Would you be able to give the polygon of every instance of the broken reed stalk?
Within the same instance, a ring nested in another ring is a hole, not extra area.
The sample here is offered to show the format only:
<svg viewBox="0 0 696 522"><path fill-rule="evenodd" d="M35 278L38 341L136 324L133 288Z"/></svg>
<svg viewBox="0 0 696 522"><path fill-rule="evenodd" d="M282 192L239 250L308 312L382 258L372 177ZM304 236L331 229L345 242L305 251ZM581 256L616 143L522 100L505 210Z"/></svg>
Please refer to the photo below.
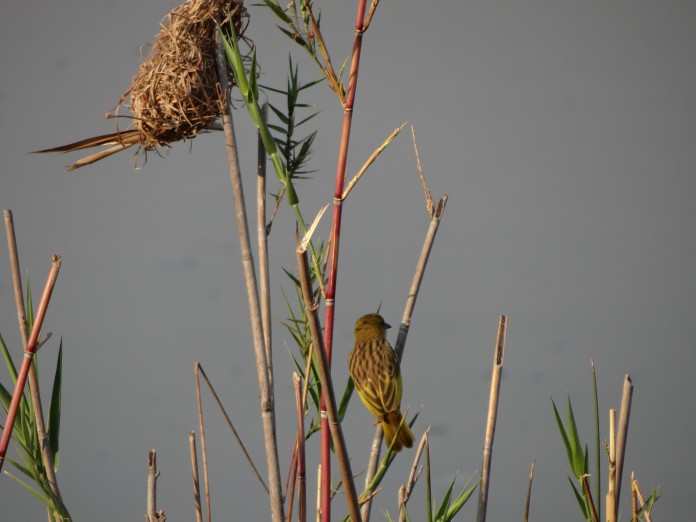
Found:
<svg viewBox="0 0 696 522"><path fill-rule="evenodd" d="M298 472L298 518L299 522L306 522L306 479L305 456L305 442L304 419L304 404L302 400L301 379L296 373L293 373L293 379L297 411L298 432L297 435L297 446L298 450L297 454Z"/></svg>
<svg viewBox="0 0 696 522"><path fill-rule="evenodd" d="M319 464L317 468L317 484L316 507L316 522L321 522L321 512L322 514L321 505L321 500L322 496L321 493L322 483L322 479L321 464Z"/></svg>
<svg viewBox="0 0 696 522"><path fill-rule="evenodd" d="M202 513L200 491L199 473L195 437L195 431L190 431L189 435L191 463L192 471L193 485L196 519L197 522L202 522Z"/></svg>
<svg viewBox="0 0 696 522"><path fill-rule="evenodd" d="M328 280L326 292L325 309L324 338L327 362L331 366L334 326L334 321L337 275L338 261L342 215L342 196L344 187L349 143L360 62L366 7L367 0L358 0L357 7L354 39L350 67L348 88L344 106L343 121L337 163L332 225L329 241L329 257ZM326 397L322 393L321 404L322 415L321 424L321 460L323 467L322 504L322 521L330 522L331 482L330 461L331 457L328 419L322 414L326 408Z"/></svg>
<svg viewBox="0 0 696 522"><path fill-rule="evenodd" d="M41 450L42 459L47 479L53 494L62 508L64 507L55 472L54 459L46 432L37 376L34 365L30 366L28 378L30 394L35 415L35 422L38 442ZM11 209L4 209L4 217L12 278L21 339L25 353L28 345L28 334L23 290L17 245L12 213Z"/></svg>
<svg viewBox="0 0 696 522"><path fill-rule="evenodd" d="M527 495L525 507L524 518L524 522L529 522L529 513L531 501L532 486L535 466L535 459L533 459L531 466L529 478L528 490Z"/></svg>
<svg viewBox="0 0 696 522"><path fill-rule="evenodd" d="M360 522L360 511L349 458L338 415L336 401L329 366L328 357L324 347L321 330L317 315L317 307L313 300L313 290L311 286L307 256L305 247L299 246L296 250L298 269L298 275L301 285L305 308L313 342L316 348L314 352L323 393L328 398L326 405L327 423L330 428L336 454L340 469L349 515L352 522ZM330 497L327 504L322 500L322 519L326 518L325 507L330 509ZM326 481L322 485L322 498L327 494L323 490Z"/></svg>
<svg viewBox="0 0 696 522"><path fill-rule="evenodd" d="M257 145L257 232L259 263L261 313L267 362L269 370L269 383L272 395L274 393L273 382L272 349L271 324L271 302L269 276L268 234L266 222L266 180L267 154L259 131ZM261 110L261 115L264 121L267 121L268 104L264 103Z"/></svg>
<svg viewBox="0 0 696 522"><path fill-rule="evenodd" d="M616 499L615 492L616 470L616 456L615 433L615 425L616 409L609 409L609 444L608 459L609 463L608 470L608 488L606 496L605 512L607 518L607 522L616 522L615 513L616 515Z"/></svg>
<svg viewBox="0 0 696 522"><path fill-rule="evenodd" d="M499 325L496 343L494 351L494 357L491 382L487 423L483 453L483 459L481 481L479 492L478 508L477 515L477 522L485 522L486 518L489 485L493 443L497 418L499 393L502 369L504 361L504 355L506 336L507 319L505 315L501 315Z"/></svg>
<svg viewBox="0 0 696 522"><path fill-rule="evenodd" d="M156 522L156 481L158 474L156 464L156 449L151 449L148 453L148 467L147 490L147 506L146 519L152 522Z"/></svg>
<svg viewBox="0 0 696 522"><path fill-rule="evenodd" d="M437 206L431 213L431 219L420 254L408 294L394 350L402 361L405 344L408 334L412 315L428 261L440 223L442 219L448 198L445 194L438 202ZM365 478L365 491L368 489L374 478L378 467L383 435L381 423L376 426ZM369 521L372 503L371 498L362 505L361 512L363 521Z"/></svg>
<svg viewBox="0 0 696 522"><path fill-rule="evenodd" d="M284 512L275 425L275 406L271 386L272 380L269 376L269 365L266 355L266 348L262 324L258 289L253 256L251 249L246 210L233 121L231 92L228 78L229 72L228 63L219 30L216 34L216 45L215 54L218 79L222 89L223 97L220 101L222 105L222 117L226 148L236 213L236 218L250 314L258 383L259 385L261 413L266 451L272 520L276 522L283 522Z"/></svg>
<svg viewBox="0 0 696 522"><path fill-rule="evenodd" d="M615 493L616 498L615 502L617 511L620 501L621 485L629 422L632 398L633 386L630 376L627 374L624 379L621 406L619 418L616 445L616 470ZM614 515L614 520L618 520L618 510Z"/></svg>
<svg viewBox="0 0 696 522"><path fill-rule="evenodd" d="M649 509L645 501L641 490L634 472L631 473L632 488L639 502L642 509L642 514L646 522L652 522Z"/></svg>
<svg viewBox="0 0 696 522"><path fill-rule="evenodd" d="M27 343L22 364L18 374L12 399L6 415L5 423L0 443L0 470L2 470L18 410L34 355L36 351L40 332L61 265L61 258L54 253L52 260L52 264L37 311L34 318L34 324Z"/></svg>
<svg viewBox="0 0 696 522"><path fill-rule="evenodd" d="M430 427L427 427L425 430L415 454L408 480L405 485L402 485L399 491L399 522L406 522L407 518L405 506L411 495L416 482L419 477L423 467L418 468L418 465L425 446Z"/></svg>

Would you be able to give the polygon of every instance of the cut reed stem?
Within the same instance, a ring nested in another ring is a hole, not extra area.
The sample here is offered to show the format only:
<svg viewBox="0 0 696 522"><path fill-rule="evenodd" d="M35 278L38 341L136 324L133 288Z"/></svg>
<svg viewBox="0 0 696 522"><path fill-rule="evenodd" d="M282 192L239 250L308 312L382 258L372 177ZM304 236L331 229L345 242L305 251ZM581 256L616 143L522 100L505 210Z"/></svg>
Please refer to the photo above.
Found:
<svg viewBox="0 0 696 522"><path fill-rule="evenodd" d="M499 393L502 369L504 360L507 320L506 316L502 315L500 318L496 344L494 350L494 355L487 422L483 453L483 459L481 481L479 492L478 508L477 515L477 522L485 522L486 518L487 506L493 443L497 418Z"/></svg>
<svg viewBox="0 0 696 522"><path fill-rule="evenodd" d="M615 513L616 515L616 498L615 494L616 472L616 452L615 425L616 409L609 409L609 444L608 459L609 463L608 470L608 489L606 497L606 504L605 509L607 522L616 522Z"/></svg>
<svg viewBox="0 0 696 522"><path fill-rule="evenodd" d="M209 482L207 458L206 441L203 417L202 402L201 398L199 374L198 369L201 366L197 360L194 366L195 384L196 392L199 427L201 435L201 443L203 462L203 467L206 507L206 516L207 522L211 522L211 506Z"/></svg>
<svg viewBox="0 0 696 522"><path fill-rule="evenodd" d="M615 501L617 511L620 502L620 498L623 470L631 406L633 387L631 379L629 375L625 375L622 394L621 406L618 424L618 428L616 444L616 469L615 492L616 499ZM614 515L614 520L618 520L618 511Z"/></svg>
<svg viewBox="0 0 696 522"><path fill-rule="evenodd" d="M298 470L298 518L299 522L306 522L306 479L305 456L304 408L304 404L302 398L301 379L295 372L293 378L297 411L298 432L297 437L298 458L297 456Z"/></svg>

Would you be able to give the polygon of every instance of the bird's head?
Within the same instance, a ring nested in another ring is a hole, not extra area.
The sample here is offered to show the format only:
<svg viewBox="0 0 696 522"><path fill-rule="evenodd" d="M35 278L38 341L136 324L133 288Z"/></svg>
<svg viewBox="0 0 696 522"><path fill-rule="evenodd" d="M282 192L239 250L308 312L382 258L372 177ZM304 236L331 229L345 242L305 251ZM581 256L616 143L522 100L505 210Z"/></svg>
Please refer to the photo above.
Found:
<svg viewBox="0 0 696 522"><path fill-rule="evenodd" d="M386 337L386 330L392 327L385 322L382 316L376 313L372 313L363 316L357 320L354 331L356 339L373 337L377 336L382 337Z"/></svg>

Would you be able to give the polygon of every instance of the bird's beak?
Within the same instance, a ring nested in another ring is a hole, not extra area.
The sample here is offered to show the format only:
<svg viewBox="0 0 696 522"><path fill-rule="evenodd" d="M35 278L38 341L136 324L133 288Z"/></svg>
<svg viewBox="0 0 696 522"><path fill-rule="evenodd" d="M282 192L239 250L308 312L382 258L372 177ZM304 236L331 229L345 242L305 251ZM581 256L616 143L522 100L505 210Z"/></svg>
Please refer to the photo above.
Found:
<svg viewBox="0 0 696 522"><path fill-rule="evenodd" d="M385 322L384 324L384 328L386 329L390 329L391 328L391 324L390 326L389 324Z"/></svg>

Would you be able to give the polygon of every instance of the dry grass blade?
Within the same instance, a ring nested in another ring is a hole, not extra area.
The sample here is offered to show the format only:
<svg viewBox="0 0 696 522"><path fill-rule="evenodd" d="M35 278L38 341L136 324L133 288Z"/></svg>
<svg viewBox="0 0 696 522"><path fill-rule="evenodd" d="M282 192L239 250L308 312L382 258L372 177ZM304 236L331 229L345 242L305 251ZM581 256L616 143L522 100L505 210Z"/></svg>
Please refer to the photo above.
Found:
<svg viewBox="0 0 696 522"><path fill-rule="evenodd" d="M631 476L632 480L632 488L635 493L640 504L642 509L642 514L646 521L647 522L652 522L649 508L646 503L639 485L634 473L632 472Z"/></svg>
<svg viewBox="0 0 696 522"><path fill-rule="evenodd" d="M421 456L425 446L430 427L429 425L425 430L418 447L412 464L408 480L405 485L402 485L399 491L399 504L400 508L399 519L401 521L406 521L406 515L405 506L411 495L416 482L420 476L423 466L418 467Z"/></svg>
<svg viewBox="0 0 696 522"><path fill-rule="evenodd" d="M394 139L402 130L406 123L403 123L400 127L395 129L384 141L370 156L366 161L358 172L348 184L342 193L341 200L345 200L354 187L366 171L383 151Z"/></svg>
<svg viewBox="0 0 696 522"><path fill-rule="evenodd" d="M426 200L426 207L429 215L433 218L435 210L432 196L425 180L421 164L415 135L415 131L413 126L411 126L412 134L413 145L417 163L417 167L419 174L420 179L423 187L424 193Z"/></svg>

